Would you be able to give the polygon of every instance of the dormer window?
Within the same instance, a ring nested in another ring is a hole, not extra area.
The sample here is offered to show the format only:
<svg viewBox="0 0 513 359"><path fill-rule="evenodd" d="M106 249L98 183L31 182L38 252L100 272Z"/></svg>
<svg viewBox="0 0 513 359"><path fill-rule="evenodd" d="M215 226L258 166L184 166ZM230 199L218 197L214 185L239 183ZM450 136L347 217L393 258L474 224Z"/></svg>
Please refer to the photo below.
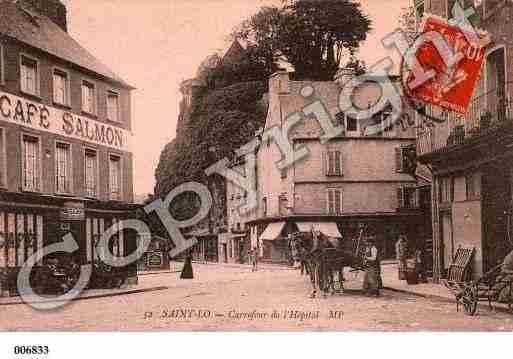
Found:
<svg viewBox="0 0 513 359"><path fill-rule="evenodd" d="M108 91L107 98L107 102L108 120L116 122L120 122L119 113L119 94L113 91Z"/></svg>

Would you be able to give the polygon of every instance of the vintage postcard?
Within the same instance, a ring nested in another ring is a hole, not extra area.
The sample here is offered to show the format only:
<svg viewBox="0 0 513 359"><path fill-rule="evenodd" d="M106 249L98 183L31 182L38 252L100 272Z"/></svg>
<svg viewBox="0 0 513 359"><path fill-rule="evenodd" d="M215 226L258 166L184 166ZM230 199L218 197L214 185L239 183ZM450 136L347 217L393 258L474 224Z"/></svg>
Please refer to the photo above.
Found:
<svg viewBox="0 0 513 359"><path fill-rule="evenodd" d="M360 0L0 0L0 330L5 332L46 331L96 332L285 331L419 332L424 331L513 331L513 302L513 2L501 0ZM48 357L50 347L28 342L11 348L11 357Z"/></svg>

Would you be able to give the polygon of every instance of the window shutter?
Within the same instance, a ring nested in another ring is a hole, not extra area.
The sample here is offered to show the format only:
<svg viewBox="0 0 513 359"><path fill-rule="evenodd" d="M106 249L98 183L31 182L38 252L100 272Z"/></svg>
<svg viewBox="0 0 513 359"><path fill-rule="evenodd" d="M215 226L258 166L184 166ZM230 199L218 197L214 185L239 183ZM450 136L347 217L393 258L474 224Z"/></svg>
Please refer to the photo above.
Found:
<svg viewBox="0 0 513 359"><path fill-rule="evenodd" d="M328 161L329 159L328 168L328 174L331 175L335 174L335 158L334 153L333 151L329 151L328 154Z"/></svg>
<svg viewBox="0 0 513 359"><path fill-rule="evenodd" d="M330 214L334 213L334 192L333 190L329 190L327 191L328 197L328 213Z"/></svg>
<svg viewBox="0 0 513 359"><path fill-rule="evenodd" d="M397 192L398 208L402 208L405 207L404 200L404 189L403 187L399 187L398 189L397 187Z"/></svg>
<svg viewBox="0 0 513 359"><path fill-rule="evenodd" d="M327 153L323 151L322 153L322 157L321 161L322 165L322 173L323 175L327 175L328 174L327 163Z"/></svg>
<svg viewBox="0 0 513 359"><path fill-rule="evenodd" d="M403 161L402 148L400 147L396 147L395 150L395 154L396 172L399 172L397 173L403 172Z"/></svg>
<svg viewBox="0 0 513 359"><path fill-rule="evenodd" d="M335 154L335 171L336 175L342 175L342 163L341 152L339 151L335 151L334 156Z"/></svg>

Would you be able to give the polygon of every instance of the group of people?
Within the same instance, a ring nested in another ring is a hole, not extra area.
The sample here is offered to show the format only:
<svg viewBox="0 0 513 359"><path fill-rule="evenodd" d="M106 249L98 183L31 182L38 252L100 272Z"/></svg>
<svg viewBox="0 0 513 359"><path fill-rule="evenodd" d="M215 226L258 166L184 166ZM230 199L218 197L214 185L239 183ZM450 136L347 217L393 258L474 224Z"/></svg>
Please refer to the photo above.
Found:
<svg viewBox="0 0 513 359"><path fill-rule="evenodd" d="M410 263L411 272L416 279L423 283L427 282L427 277L426 273L424 255L422 249L418 247L411 249L406 235L403 233L399 235L398 241L395 243L396 257L398 263L399 275L400 280L407 280L408 262Z"/></svg>

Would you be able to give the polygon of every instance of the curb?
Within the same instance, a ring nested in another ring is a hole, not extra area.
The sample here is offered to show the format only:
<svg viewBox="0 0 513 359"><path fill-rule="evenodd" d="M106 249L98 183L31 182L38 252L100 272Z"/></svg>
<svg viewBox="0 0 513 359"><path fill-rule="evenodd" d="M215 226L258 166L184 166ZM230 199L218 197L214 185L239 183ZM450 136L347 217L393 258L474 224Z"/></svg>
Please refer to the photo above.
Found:
<svg viewBox="0 0 513 359"><path fill-rule="evenodd" d="M383 289L395 292L412 295L426 299L431 299L456 304L455 299L451 299L446 297L430 294L424 294L406 290L389 287L384 286ZM508 314L513 314L508 309L501 306L494 306L493 309L495 311ZM485 309L489 311L491 310L487 304L483 304L478 302L478 309Z"/></svg>
<svg viewBox="0 0 513 359"><path fill-rule="evenodd" d="M163 274L167 274L180 273L181 271L182 270L179 270L175 271L164 271L146 272L138 272L137 275L140 276L147 276Z"/></svg>
<svg viewBox="0 0 513 359"><path fill-rule="evenodd" d="M70 301L76 301L94 299L112 297L124 295L144 293L147 292L161 291L169 289L169 287L163 286L155 287L141 289L137 289L120 292L115 293L111 293L99 294L89 296L79 297L73 299ZM0 306L17 305L26 304L47 303L58 302L62 302L62 300L55 300L50 299L42 301L33 301L25 302L21 300L19 301L15 301L3 303L0 303Z"/></svg>

